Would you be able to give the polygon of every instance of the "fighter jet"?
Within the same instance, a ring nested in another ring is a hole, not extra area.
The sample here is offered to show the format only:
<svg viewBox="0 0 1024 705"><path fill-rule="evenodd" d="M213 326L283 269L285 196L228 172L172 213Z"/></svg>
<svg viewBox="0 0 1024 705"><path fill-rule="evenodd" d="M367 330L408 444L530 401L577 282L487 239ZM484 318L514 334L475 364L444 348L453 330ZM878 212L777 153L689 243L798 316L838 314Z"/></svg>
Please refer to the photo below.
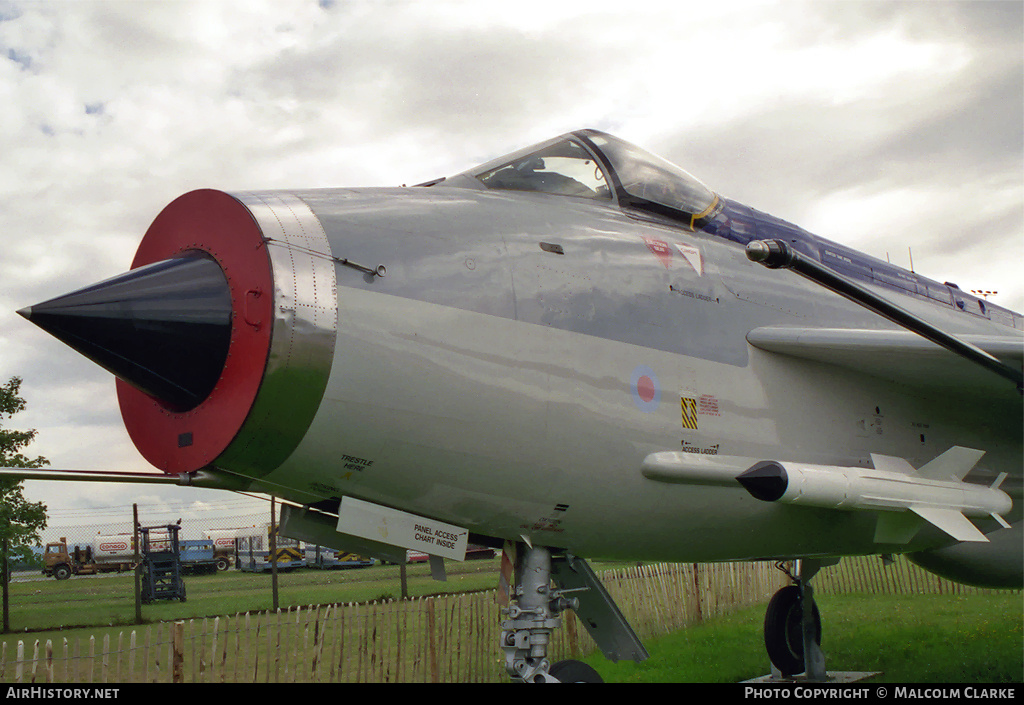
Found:
<svg viewBox="0 0 1024 705"><path fill-rule="evenodd" d="M399 560L408 549L427 553L439 574L445 559L463 560L468 543L504 548L514 577L500 644L511 679L534 682L595 678L571 662L550 663L546 647L564 609L574 609L609 659L645 659L648 654L586 561L591 558L670 561L795 561L792 580L767 606L766 647L779 673L825 678L818 614L810 584L814 573L844 556L901 554L942 576L977 585L1022 587L1022 374L1024 317L1014 311L848 248L717 194L682 169L619 138L585 128L451 176L410 187L239 192L200 190L180 196L155 217L127 273L19 311L23 316L112 372L126 429L143 456L173 483L268 493L283 499L282 534L368 555ZM151 481L154 474L84 473L83 479ZM69 477L65 471L17 471L23 477Z"/></svg>

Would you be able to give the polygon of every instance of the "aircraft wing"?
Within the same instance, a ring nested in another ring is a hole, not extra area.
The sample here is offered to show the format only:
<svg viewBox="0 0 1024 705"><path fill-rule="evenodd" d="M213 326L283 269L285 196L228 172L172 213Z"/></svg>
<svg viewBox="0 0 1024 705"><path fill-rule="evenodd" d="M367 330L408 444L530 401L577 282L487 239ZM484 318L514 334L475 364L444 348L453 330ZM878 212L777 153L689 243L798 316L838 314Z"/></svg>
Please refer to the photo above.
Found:
<svg viewBox="0 0 1024 705"><path fill-rule="evenodd" d="M768 326L754 329L747 334L747 341L755 348L800 359L840 366L861 373L900 383L953 394L1019 401L1019 394L1005 380L911 331ZM1005 364L1019 369L1024 361L1024 335L961 335L961 339L996 357Z"/></svg>

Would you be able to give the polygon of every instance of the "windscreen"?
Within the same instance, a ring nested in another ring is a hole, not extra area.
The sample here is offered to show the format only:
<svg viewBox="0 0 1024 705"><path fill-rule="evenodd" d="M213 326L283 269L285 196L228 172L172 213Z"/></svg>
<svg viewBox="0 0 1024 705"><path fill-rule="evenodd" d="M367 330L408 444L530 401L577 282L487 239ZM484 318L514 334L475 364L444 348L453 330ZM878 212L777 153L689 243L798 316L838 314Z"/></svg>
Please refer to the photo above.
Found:
<svg viewBox="0 0 1024 705"><path fill-rule="evenodd" d="M614 171L624 192L629 196L663 206L690 215L699 217L711 211L717 201L715 194L687 172L670 162L627 142L601 132L588 130L582 132L601 152Z"/></svg>

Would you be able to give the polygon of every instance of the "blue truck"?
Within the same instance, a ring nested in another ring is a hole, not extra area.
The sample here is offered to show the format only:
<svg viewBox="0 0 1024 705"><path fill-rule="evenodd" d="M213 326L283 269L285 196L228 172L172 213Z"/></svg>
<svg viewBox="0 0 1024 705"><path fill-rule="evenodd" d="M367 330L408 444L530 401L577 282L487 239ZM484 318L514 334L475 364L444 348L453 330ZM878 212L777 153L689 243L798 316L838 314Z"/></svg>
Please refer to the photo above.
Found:
<svg viewBox="0 0 1024 705"><path fill-rule="evenodd" d="M184 540L180 542L180 561L183 573L212 573L218 569L218 558L215 553L214 542L208 539Z"/></svg>

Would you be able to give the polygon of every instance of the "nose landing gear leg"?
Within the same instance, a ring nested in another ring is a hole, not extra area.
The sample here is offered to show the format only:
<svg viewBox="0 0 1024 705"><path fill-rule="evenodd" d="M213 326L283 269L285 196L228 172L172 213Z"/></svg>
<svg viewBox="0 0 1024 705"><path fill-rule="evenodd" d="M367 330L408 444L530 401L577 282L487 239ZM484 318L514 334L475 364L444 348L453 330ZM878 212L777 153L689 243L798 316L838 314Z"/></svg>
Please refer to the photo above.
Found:
<svg viewBox="0 0 1024 705"><path fill-rule="evenodd" d="M559 613L578 604L574 598L564 598L561 591L551 587L552 572L550 551L544 547L520 547L526 550L521 552L516 567L516 588L509 607L503 611L509 618L502 622L501 642L505 657L506 670L513 679L530 683L561 682L550 673L551 666L547 653L552 634L561 624Z"/></svg>
<svg viewBox="0 0 1024 705"><path fill-rule="evenodd" d="M513 680L532 683L549 682L604 682L595 670L581 661L567 660L551 664L548 658L548 649L553 631L561 624L559 613L571 608L602 653L613 662L626 659L638 662L648 659L648 653L604 586L585 560L564 551L553 557L549 549L533 545L507 543L502 565L502 594L508 597L508 606L501 611L508 618L502 621L501 645L505 654L506 670ZM513 565L515 574L515 590L506 590Z"/></svg>

